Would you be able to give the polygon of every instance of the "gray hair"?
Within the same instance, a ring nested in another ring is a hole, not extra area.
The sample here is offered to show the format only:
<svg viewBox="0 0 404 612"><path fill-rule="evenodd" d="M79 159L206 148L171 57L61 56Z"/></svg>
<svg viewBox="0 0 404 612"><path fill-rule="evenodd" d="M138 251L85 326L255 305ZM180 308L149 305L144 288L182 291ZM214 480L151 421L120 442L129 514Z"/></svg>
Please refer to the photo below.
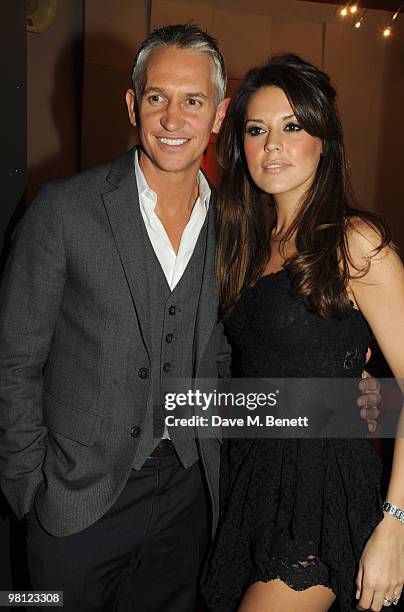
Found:
<svg viewBox="0 0 404 612"><path fill-rule="evenodd" d="M146 83L146 77L147 63L151 54L155 49L171 46L175 46L182 49L189 49L200 52L207 53L211 58L214 64L213 79L216 95L216 104L219 104L223 99L225 95L226 85L226 70L224 60L216 40L206 32L203 32L198 26L191 24L177 24L163 27L153 30L141 44L134 60L132 75L132 81L138 106L141 100Z"/></svg>

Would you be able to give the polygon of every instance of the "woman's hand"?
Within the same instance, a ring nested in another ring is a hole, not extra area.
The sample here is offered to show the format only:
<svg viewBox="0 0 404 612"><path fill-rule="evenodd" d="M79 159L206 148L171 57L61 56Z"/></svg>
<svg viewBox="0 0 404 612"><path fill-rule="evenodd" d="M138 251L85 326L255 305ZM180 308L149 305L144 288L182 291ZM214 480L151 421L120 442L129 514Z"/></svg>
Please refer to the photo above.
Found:
<svg viewBox="0 0 404 612"><path fill-rule="evenodd" d="M384 607L391 605L385 601L385 597L390 600L400 597L403 588L404 578L404 526L394 517L386 515L375 529L368 541L361 556L357 578L357 589L358 609L364 610L380 611Z"/></svg>

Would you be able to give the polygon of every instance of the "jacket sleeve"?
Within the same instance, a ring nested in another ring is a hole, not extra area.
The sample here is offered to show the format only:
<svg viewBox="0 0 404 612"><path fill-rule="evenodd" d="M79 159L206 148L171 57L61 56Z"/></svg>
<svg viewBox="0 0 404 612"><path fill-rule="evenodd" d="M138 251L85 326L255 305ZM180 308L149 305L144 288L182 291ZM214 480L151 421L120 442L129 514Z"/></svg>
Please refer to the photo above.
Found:
<svg viewBox="0 0 404 612"><path fill-rule="evenodd" d="M220 378L231 378L231 348L227 340L224 330L223 323L219 321L219 330L221 334L221 345L217 357L217 363L218 373Z"/></svg>
<svg viewBox="0 0 404 612"><path fill-rule="evenodd" d="M13 240L0 292L0 483L3 491L16 515L20 518L28 512L33 504L35 495L43 480L42 467L46 449L46 428L43 417L43 374L62 298L66 274L66 266L61 209L53 186L49 185L42 188L19 224Z"/></svg>

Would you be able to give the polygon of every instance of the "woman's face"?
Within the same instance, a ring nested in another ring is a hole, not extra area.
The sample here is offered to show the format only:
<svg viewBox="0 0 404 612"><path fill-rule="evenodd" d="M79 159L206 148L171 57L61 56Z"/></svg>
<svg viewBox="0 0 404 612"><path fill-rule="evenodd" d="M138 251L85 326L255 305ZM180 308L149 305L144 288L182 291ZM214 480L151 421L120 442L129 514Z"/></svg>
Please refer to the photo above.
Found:
<svg viewBox="0 0 404 612"><path fill-rule="evenodd" d="M289 196L297 201L305 194L312 184L320 158L322 150L321 138L310 136L298 123L291 106L283 90L274 86L267 86L260 89L252 95L247 107L244 137L244 149L249 171L254 182L262 191L277 196Z"/></svg>

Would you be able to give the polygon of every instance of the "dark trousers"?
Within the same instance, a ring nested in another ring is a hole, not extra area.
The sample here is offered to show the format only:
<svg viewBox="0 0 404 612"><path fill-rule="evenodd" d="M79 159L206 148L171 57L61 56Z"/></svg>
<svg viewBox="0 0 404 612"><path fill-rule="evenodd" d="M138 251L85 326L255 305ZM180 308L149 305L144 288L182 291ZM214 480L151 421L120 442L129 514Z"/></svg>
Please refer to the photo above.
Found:
<svg viewBox="0 0 404 612"><path fill-rule="evenodd" d="M140 471L133 470L121 495L108 512L94 524L79 532L66 537L55 537L48 534L39 523L33 511L29 513L27 519L27 554L33 590L64 590L64 612L103 611L108 612L194 612L197 608L199 575L209 543L207 511L207 499L199 462L185 470L175 456L148 459Z"/></svg>

